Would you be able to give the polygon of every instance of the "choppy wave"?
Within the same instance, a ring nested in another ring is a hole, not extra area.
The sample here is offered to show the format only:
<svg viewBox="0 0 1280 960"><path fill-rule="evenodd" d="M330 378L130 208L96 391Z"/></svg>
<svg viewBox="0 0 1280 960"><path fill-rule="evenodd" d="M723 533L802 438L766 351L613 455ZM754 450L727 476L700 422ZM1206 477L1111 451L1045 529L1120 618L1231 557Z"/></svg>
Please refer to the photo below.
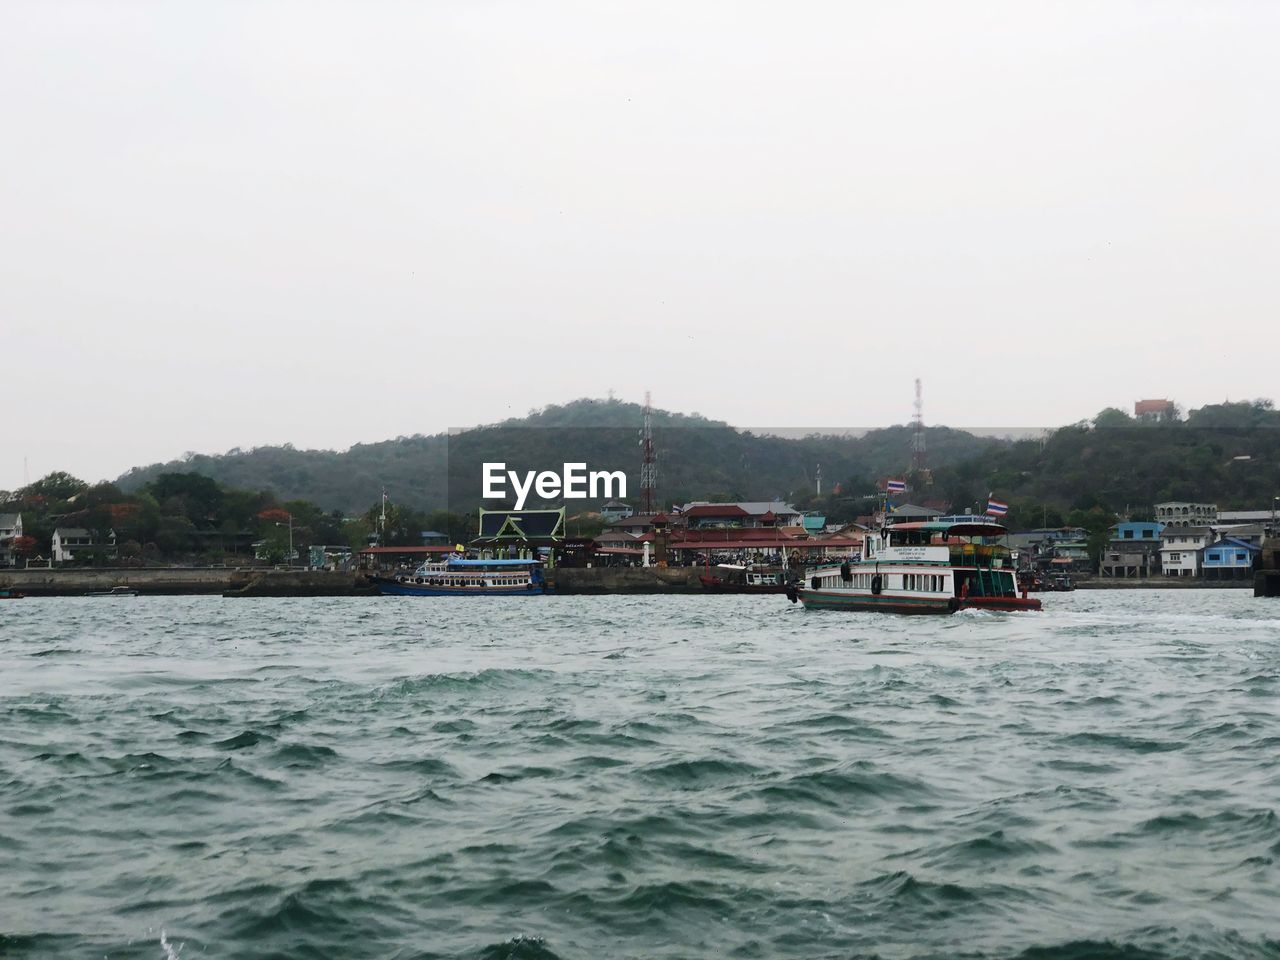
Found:
<svg viewBox="0 0 1280 960"><path fill-rule="evenodd" d="M142 598L127 607L29 599L6 610L0 674L0 957L332 957L407 960L578 960L582 958L969 958L985 960L1153 960L1279 957L1280 875L1280 634L1275 607L1233 590L1052 595L1041 617L981 613L935 621L808 612L772 598L566 598L485 603Z"/></svg>

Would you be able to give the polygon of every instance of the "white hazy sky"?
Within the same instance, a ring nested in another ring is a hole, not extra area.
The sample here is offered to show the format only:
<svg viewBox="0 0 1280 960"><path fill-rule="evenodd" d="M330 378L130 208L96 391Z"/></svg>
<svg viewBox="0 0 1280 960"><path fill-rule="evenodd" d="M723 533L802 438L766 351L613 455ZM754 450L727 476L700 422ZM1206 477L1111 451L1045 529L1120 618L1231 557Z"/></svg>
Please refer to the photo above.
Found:
<svg viewBox="0 0 1280 960"><path fill-rule="evenodd" d="M61 468L93 480L186 452L284 442L323 448L486 421L585 395L640 399L648 387L658 405L752 425L880 425L909 418L914 376L925 379L926 421L968 426L1060 424L1145 396L1171 396L1186 405L1275 394L1280 235L1279 4L1259 0L1008 2L496 2L144 2L5 0L0 7L0 342L4 374L0 488Z"/></svg>

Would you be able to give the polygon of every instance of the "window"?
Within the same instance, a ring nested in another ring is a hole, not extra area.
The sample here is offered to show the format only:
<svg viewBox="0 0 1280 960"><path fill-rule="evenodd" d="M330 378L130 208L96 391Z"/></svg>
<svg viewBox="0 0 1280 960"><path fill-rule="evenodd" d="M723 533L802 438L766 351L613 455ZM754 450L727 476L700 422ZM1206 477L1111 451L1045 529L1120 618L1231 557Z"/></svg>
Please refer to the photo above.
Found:
<svg viewBox="0 0 1280 960"><path fill-rule="evenodd" d="M1177 563L1181 561L1181 553L1170 553L1170 562Z"/></svg>
<svg viewBox="0 0 1280 960"><path fill-rule="evenodd" d="M1246 552L1237 552L1236 557L1237 561L1242 561L1246 560Z"/></svg>

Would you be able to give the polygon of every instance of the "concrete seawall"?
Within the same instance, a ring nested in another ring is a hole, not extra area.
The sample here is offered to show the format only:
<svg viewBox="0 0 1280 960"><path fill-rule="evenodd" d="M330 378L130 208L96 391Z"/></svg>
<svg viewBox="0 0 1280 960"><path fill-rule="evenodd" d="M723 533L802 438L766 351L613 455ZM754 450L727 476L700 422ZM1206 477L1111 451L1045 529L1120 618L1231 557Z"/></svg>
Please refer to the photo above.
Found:
<svg viewBox="0 0 1280 960"><path fill-rule="evenodd" d="M201 568L96 569L35 569L0 571L0 587L16 590L30 596L82 596L122 586L129 586L143 595L218 595L232 597L298 596L353 596L376 595L376 590L358 573L315 571L207 567ZM547 571L547 580L557 595L703 593L698 577L700 567L645 568L558 568Z"/></svg>
<svg viewBox="0 0 1280 960"><path fill-rule="evenodd" d="M130 587L145 595L322 596L362 595L374 592L363 578L355 574L317 571L260 570L210 567L206 568L86 569L35 569L0 571L0 588L9 588L30 596L77 596L106 591L118 586Z"/></svg>
<svg viewBox="0 0 1280 960"><path fill-rule="evenodd" d="M361 574L321 571L220 568L191 568L14 570L0 571L0 587L16 590L30 596L81 596L126 585L145 595L219 595L231 597L306 596L370 596L377 592ZM642 568L563 568L546 570L546 577L556 595L646 594L706 594L699 581L702 567ZM1257 586L1253 580L1208 581L1197 578L1079 579L1076 584L1079 589L1234 589L1254 587L1260 591L1280 589L1280 580L1275 572L1259 575Z"/></svg>
<svg viewBox="0 0 1280 960"><path fill-rule="evenodd" d="M1089 579L1079 579L1074 582L1077 589L1236 589L1253 587L1252 580L1207 580L1199 578L1185 577L1117 578L1094 577Z"/></svg>
<svg viewBox="0 0 1280 960"><path fill-rule="evenodd" d="M589 594L638 594L705 593L698 578L703 569L697 567L573 568L566 567L546 571L547 580L556 593L566 595Z"/></svg>

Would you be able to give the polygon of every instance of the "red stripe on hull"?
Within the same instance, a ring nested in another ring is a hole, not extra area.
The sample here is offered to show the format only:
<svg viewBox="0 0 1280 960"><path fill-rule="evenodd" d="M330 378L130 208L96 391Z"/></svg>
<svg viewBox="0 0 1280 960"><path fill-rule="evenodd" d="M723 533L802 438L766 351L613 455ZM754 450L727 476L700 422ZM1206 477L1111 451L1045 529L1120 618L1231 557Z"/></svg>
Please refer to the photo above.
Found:
<svg viewBox="0 0 1280 960"><path fill-rule="evenodd" d="M960 602L961 609L976 609L1013 612L1026 611L1038 611L1042 609L1042 602L1035 598L1007 597L968 597Z"/></svg>
<svg viewBox="0 0 1280 960"><path fill-rule="evenodd" d="M928 599L875 595L852 595L802 589L797 591L800 601L807 607L818 609L838 609L859 612L885 612L916 615L945 615L953 612L949 604L949 598Z"/></svg>

